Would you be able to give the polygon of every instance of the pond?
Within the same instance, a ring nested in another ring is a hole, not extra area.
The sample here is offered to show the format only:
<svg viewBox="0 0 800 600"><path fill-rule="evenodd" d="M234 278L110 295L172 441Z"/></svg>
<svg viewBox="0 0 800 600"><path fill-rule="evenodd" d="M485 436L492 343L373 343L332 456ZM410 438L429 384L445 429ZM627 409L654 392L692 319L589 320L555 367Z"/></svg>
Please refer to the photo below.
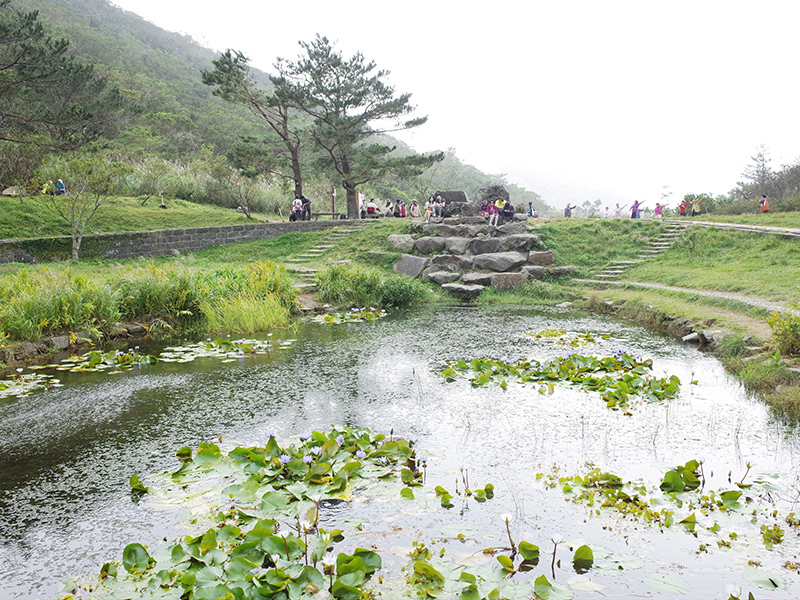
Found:
<svg viewBox="0 0 800 600"><path fill-rule="evenodd" d="M407 588L403 569L415 542L444 553L452 566L500 570L496 557L482 550L524 540L540 546L543 561L530 572L514 574L517 597L532 597L533 579L541 574L560 586L555 597L683 597L726 598L752 591L756 598L798 598L798 523L789 513L800 512L800 450L797 433L774 419L713 357L637 327L595 316L560 309L440 307L366 323L302 324L297 331L275 332L273 352L230 362L209 358L182 363L161 362L118 374L57 372L63 386L0 401L0 598L56 598L67 579L95 577L104 562L121 559L124 546L137 541L153 550L193 531L184 511L132 494L128 479L135 471L146 483L150 475L176 467L176 450L212 441L224 449L265 444L268 429L282 441L308 430L327 431L334 424L416 439L416 452L427 457L424 486L415 489L416 501L402 499L395 488L369 487L322 516L346 530L345 543L373 549L384 559L379 588L386 597L401 597ZM564 383L471 386L465 376L448 383L440 374L446 362L479 357L534 357L541 361L569 352L608 357L619 347L653 360L653 375L680 377L680 395L664 402L633 401L629 410L609 410L597 393ZM564 478L588 474L593 467L647 487L655 512L668 507L676 524L665 528L580 497L577 483ZM665 472L693 460L702 461L703 489L668 498L657 495ZM744 494L731 510L702 510L702 495L740 489ZM578 575L571 565L573 550L584 543L594 549L595 568ZM474 489L492 482L495 497L483 503L455 493L467 480ZM574 348L557 343L584 331L594 333L594 342ZM453 509L443 508L433 489L440 485L455 496ZM764 542L762 525L772 532L776 523L785 534L770 547ZM534 337L531 332L566 329L567 336Z"/></svg>

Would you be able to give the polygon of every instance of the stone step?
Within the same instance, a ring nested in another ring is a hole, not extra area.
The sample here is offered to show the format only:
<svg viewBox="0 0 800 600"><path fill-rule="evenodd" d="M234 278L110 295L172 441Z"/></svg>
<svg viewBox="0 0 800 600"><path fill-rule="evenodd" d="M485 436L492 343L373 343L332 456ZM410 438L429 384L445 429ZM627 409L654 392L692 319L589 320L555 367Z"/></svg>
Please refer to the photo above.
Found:
<svg viewBox="0 0 800 600"><path fill-rule="evenodd" d="M317 258L320 256L317 254L309 254L305 253L307 254L300 254L296 255L296 258L300 259L301 258Z"/></svg>
<svg viewBox="0 0 800 600"><path fill-rule="evenodd" d="M616 275L612 275L600 273L595 276L596 278L601 279L616 279L619 277Z"/></svg>
<svg viewBox="0 0 800 600"><path fill-rule="evenodd" d="M301 285L294 286L297 291L298 289L298 292L307 292L316 290L317 286L314 284L299 284Z"/></svg>

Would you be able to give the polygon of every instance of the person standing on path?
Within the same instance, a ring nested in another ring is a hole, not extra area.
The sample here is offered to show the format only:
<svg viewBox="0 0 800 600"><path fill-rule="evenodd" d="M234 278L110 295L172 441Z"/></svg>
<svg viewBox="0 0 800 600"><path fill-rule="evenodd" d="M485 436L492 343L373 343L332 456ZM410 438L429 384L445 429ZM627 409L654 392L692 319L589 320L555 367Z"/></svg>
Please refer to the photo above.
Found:
<svg viewBox="0 0 800 600"><path fill-rule="evenodd" d="M702 198L697 198L691 201L692 211L691 215L692 217L700 215L700 203L702 202Z"/></svg>
<svg viewBox="0 0 800 600"><path fill-rule="evenodd" d="M759 199L759 204L760 210L762 214L770 212L769 211L769 202L768 202L766 194L762 194L762 196L760 200Z"/></svg>
<svg viewBox="0 0 800 600"><path fill-rule="evenodd" d="M641 204L637 199L631 206L631 219L635 219L639 218L639 213Z"/></svg>
<svg viewBox="0 0 800 600"><path fill-rule="evenodd" d="M568 203L564 210L564 216L566 219L570 219L572 215L572 211L578 206L573 206L572 207L570 203Z"/></svg>
<svg viewBox="0 0 800 600"><path fill-rule="evenodd" d="M627 205L620 207L619 203L617 203L616 206L614 213L614 217L617 218L622 218L622 214L627 207Z"/></svg>

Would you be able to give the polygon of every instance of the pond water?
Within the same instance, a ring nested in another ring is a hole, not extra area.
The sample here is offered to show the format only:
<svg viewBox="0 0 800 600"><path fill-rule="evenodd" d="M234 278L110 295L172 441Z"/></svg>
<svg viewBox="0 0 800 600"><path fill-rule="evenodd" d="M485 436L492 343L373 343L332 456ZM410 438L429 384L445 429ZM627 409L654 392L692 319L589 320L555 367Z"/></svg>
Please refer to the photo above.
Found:
<svg viewBox="0 0 800 600"><path fill-rule="evenodd" d="M781 521L800 501L798 435L779 422L710 356L642 329L599 317L556 309L443 307L366 324L306 324L275 336L297 340L273 353L232 362L208 359L187 363L160 363L124 373L58 373L64 386L0 402L0 598L57 598L64 580L97 573L102 562L121 559L122 549L133 541L155 546L187 533L184 514L133 498L127 480L134 471L142 477L176 466L175 450L213 440L224 449L265 443L265 431L274 430L284 439L311 429L325 431L334 423L417 438L418 453L428 456L425 485L415 505L368 490L337 510L335 517L360 526L358 545L375 548L384 558L385 598L402 596L404 566L413 541L437 544L473 563L494 560L480 550L509 544L502 515L509 515L512 536L541 546L543 563L533 572L570 587L576 598L677 597L728 598L730 593L753 591L756 598L797 598L800 594L800 575L782 566L798 556L798 530ZM550 358L569 351L608 357L618 346L654 360L654 375L677 375L682 381L680 397L664 403L637 404L630 413L607 410L598 395L562 383L544 395L529 384L472 388L465 378L448 384L432 369L452 360L507 356ZM678 526L663 530L603 509L566 501L560 485L548 490L537 473L586 474L589 463L628 480L640 480L657 489L665 471L694 459L703 462L706 491L737 489L728 481L769 481L769 487L744 491L753 498L734 518L698 515L698 538ZM495 498L482 504L459 499L452 510L441 508L432 490L438 484L453 492L466 472L473 487L494 483ZM568 548L584 543L626 565L626 569L598 569L579 576L571 569ZM611 335L583 348L569 348L525 334L550 328ZM774 509L785 533L784 542L766 550L758 530ZM441 541L454 526L473 533L464 541ZM767 593L754 582L767 573L782 586ZM728 549L713 542L735 531L739 536ZM550 568L553 540L561 540L557 567ZM717 520L723 531L717 535L706 530Z"/></svg>

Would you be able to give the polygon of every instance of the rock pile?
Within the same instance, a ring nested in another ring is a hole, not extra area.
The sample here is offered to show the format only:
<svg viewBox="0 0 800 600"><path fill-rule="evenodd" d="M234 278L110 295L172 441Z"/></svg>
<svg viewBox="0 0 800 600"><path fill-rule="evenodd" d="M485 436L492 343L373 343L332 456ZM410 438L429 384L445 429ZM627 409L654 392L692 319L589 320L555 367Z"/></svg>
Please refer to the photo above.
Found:
<svg viewBox="0 0 800 600"><path fill-rule="evenodd" d="M415 278L421 276L436 283L458 298L469 300L476 298L485 287L490 286L500 290L512 290L522 286L529 278L542 279L548 274L552 277L570 275L575 267L554 267L554 253L546 248L537 235L530 232L526 220L514 220L498 227L490 226L482 217L455 217L443 219L440 223L411 223L411 234L387 236L390 246L405 253L394 268L396 272Z"/></svg>

